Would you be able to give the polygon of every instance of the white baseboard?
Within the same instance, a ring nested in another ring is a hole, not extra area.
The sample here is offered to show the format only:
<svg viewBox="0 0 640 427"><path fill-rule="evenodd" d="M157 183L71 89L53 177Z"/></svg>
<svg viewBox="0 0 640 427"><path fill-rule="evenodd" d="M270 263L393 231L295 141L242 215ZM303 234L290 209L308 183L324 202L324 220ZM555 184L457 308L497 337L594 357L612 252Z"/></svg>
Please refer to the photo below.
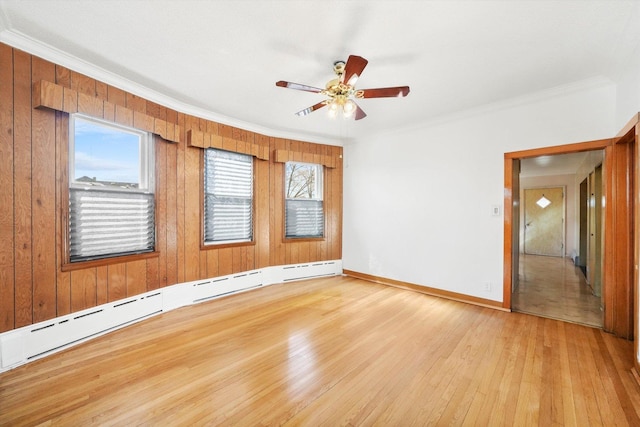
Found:
<svg viewBox="0 0 640 427"><path fill-rule="evenodd" d="M178 284L88 309L0 334L0 373L52 354L109 332L137 322L151 316L185 306L272 284L342 274L342 260L335 260L300 264L268 267L256 270L208 279Z"/></svg>

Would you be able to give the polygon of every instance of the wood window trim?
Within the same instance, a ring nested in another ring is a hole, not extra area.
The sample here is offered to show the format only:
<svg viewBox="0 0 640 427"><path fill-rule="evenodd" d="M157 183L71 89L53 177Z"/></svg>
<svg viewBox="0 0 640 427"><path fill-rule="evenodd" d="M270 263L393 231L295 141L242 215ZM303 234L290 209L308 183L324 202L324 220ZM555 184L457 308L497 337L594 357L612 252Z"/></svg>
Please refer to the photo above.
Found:
<svg viewBox="0 0 640 427"><path fill-rule="evenodd" d="M68 151L69 147L70 115L59 111L56 115L56 128L62 132L57 132L56 144L60 149L58 150L57 165L58 170L62 171L59 176L59 196L60 204L57 208L60 213L59 230L60 242L60 268L62 272L67 272L105 266L125 263L143 259L158 258L161 252L156 249L153 251L134 254L122 255L91 260L72 262L70 260L69 210L69 178L68 169L69 155ZM155 189L154 194L157 198L158 190L158 180L155 180ZM154 223L157 227L158 213L156 208L154 219ZM158 138L151 137L151 146L156 147L154 139Z"/></svg>
<svg viewBox="0 0 640 427"><path fill-rule="evenodd" d="M121 264L144 259L156 258L160 256L160 252L156 250L157 251L126 255L103 258L94 260L82 261L72 263L67 261L61 265L61 271L65 272L112 265L117 264ZM64 243L66 247L68 245Z"/></svg>
<svg viewBox="0 0 640 427"><path fill-rule="evenodd" d="M204 149L209 148L213 148L243 154L250 155L260 160L268 161L270 157L269 154L269 147L260 145L254 143L237 140L230 138L223 137L219 135L200 131L193 129L187 129L186 134L187 146Z"/></svg>
<svg viewBox="0 0 640 427"><path fill-rule="evenodd" d="M244 247L250 247L256 245L255 237L250 241L238 242L218 243L204 244L202 237L200 245L200 250L213 250L229 248Z"/></svg>
<svg viewBox="0 0 640 427"><path fill-rule="evenodd" d="M282 240L283 243L307 242L322 242L326 240L326 237L311 237L297 238L293 238L283 237ZM325 227L326 229L326 225L325 223Z"/></svg>
<svg viewBox="0 0 640 427"><path fill-rule="evenodd" d="M253 229L252 234L252 239L248 241L231 242L213 243L205 244L204 223L205 219L204 204L205 193L204 190L204 160L205 152L203 148L200 154L200 180L203 185L202 191L200 191L200 201L199 205L200 213L200 250L207 250L256 246L255 228L256 208L256 195L255 174L254 175L252 214L252 225ZM255 170L255 159L251 167ZM205 147L208 148L216 148L214 147Z"/></svg>
<svg viewBox="0 0 640 427"><path fill-rule="evenodd" d="M285 164L290 161L294 162L313 163L321 165L325 168L334 169L338 167L341 156L335 156L307 153L283 149L275 151L274 162ZM309 242L322 242L327 240L326 231L326 227L328 191L326 184L325 186L326 177L323 175L323 212L325 220L324 229L324 235L321 237L314 237L294 238L286 237L286 199L283 192L281 199L283 216L282 221L282 228L283 232L282 243Z"/></svg>
<svg viewBox="0 0 640 427"><path fill-rule="evenodd" d="M323 193L323 216L324 220L323 229L323 236L319 237L301 237L299 238L286 236L286 195L285 193L286 189L284 184L281 191L283 191L281 199L282 209L282 228L283 232L282 239L282 243L309 242L322 242L327 240L327 224L326 220L327 216L327 202L326 204L328 190L325 184L326 180L325 171L324 169L326 166L320 163L316 163L322 165L323 181L322 189ZM276 153L276 162L283 163L281 167L285 168L285 163L289 161L296 162L305 163L305 162L294 160L288 160L284 162L277 161L277 152L280 151L289 153L293 153L286 150L278 150ZM287 173L283 171L283 178ZM312 163L311 161L306 163Z"/></svg>
<svg viewBox="0 0 640 427"><path fill-rule="evenodd" d="M70 114L79 113L95 118L131 127L160 136L163 140L174 143L181 143L182 130L179 125L141 113L113 103L103 100L45 80L41 80L33 84L33 108L46 108Z"/></svg>
<svg viewBox="0 0 640 427"><path fill-rule="evenodd" d="M287 150L275 150L275 157L274 161L280 163L286 163L290 161L295 162L310 163L319 164L330 169L335 169L338 165L338 157L334 156L324 155L309 153L305 153Z"/></svg>

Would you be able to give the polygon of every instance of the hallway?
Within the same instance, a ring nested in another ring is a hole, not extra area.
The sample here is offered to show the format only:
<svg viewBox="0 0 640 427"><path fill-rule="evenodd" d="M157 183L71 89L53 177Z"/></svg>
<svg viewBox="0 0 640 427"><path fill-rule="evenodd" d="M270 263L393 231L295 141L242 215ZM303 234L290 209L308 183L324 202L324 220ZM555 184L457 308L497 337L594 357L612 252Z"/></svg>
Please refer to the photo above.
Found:
<svg viewBox="0 0 640 427"><path fill-rule="evenodd" d="M519 285L512 295L512 307L513 311L526 313L601 328L603 323L603 314L600 308L600 298L592 295L579 268L575 266L569 258L565 258L529 255L521 254L519 266Z"/></svg>

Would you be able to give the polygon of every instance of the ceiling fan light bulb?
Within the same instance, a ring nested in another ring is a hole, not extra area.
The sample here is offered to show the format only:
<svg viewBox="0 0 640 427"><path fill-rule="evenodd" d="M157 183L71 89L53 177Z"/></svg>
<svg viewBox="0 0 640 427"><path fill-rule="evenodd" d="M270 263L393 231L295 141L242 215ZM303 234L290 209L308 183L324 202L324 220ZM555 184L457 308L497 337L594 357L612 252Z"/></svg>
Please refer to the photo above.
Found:
<svg viewBox="0 0 640 427"><path fill-rule="evenodd" d="M330 103L328 107L328 115L332 118L336 117L339 107L339 105L334 101Z"/></svg>
<svg viewBox="0 0 640 427"><path fill-rule="evenodd" d="M355 103L351 100L348 100L344 103L343 108L343 113L346 118L348 118L352 116L356 109L356 107Z"/></svg>

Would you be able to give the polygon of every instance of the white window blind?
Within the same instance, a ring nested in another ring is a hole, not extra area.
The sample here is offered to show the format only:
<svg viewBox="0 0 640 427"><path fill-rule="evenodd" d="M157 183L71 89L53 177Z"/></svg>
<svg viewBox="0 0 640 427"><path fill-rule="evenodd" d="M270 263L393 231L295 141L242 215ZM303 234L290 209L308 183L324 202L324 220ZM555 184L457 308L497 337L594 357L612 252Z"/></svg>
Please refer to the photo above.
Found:
<svg viewBox="0 0 640 427"><path fill-rule="evenodd" d="M128 192L91 190L76 188L70 188L69 224L70 228L70 258L72 262L153 251L155 243L154 210L154 194Z"/></svg>
<svg viewBox="0 0 640 427"><path fill-rule="evenodd" d="M321 165L292 162L287 162L285 166L285 238L311 238L324 237L324 215L322 183L323 179L323 169Z"/></svg>
<svg viewBox="0 0 640 427"><path fill-rule="evenodd" d="M205 244L240 241L251 241L253 229L253 158L247 155L214 149L205 149L204 180L205 202L204 235Z"/></svg>
<svg viewBox="0 0 640 427"><path fill-rule="evenodd" d="M294 199L286 200L286 237L290 238L311 237L322 237L324 221L323 212L323 202L315 200Z"/></svg>

